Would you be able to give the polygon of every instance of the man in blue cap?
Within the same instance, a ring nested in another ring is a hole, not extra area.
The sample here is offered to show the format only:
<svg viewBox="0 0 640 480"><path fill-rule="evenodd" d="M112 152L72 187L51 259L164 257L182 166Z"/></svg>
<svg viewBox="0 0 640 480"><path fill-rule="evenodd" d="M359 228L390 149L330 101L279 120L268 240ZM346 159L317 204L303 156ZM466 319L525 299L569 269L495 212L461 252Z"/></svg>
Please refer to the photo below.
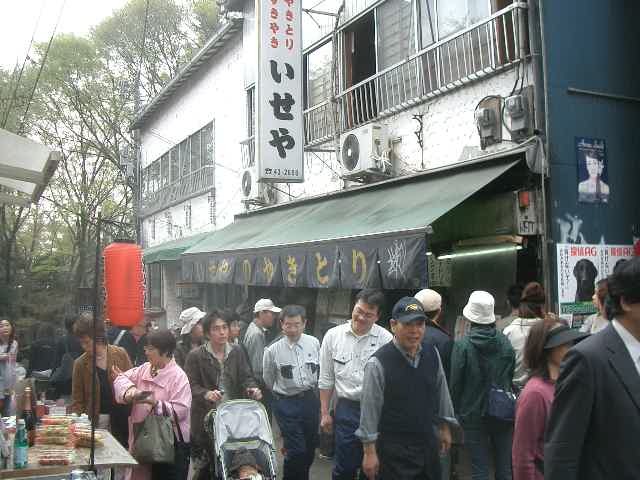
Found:
<svg viewBox="0 0 640 480"><path fill-rule="evenodd" d="M451 443L451 434L449 424L457 425L442 364L436 348L422 342L427 318L421 303L415 297L404 297L395 304L390 322L394 336L393 341L380 348L368 361L365 368L362 396L360 426L356 434L362 440L364 453L362 470L369 479L396 480L438 480L440 476L439 452L448 450Z"/></svg>

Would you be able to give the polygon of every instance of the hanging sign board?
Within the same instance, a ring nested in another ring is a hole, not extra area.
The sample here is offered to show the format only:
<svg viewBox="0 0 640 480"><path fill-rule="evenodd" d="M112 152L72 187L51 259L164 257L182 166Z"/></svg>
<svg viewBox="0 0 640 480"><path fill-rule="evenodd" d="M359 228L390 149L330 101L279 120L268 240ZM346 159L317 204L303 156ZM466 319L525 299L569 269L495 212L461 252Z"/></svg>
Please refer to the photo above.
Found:
<svg viewBox="0 0 640 480"><path fill-rule="evenodd" d="M256 11L258 30L257 120L256 139L257 175L259 182L300 182L304 181L303 168L304 124L303 119L303 87L301 18L302 14L302 0L256 0Z"/></svg>

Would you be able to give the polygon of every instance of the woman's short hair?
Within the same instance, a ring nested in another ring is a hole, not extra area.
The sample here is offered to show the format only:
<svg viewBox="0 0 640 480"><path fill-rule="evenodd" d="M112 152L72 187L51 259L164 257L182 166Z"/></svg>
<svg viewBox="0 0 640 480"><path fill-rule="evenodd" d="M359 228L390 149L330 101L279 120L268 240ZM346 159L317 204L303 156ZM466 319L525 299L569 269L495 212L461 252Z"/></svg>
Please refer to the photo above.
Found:
<svg viewBox="0 0 640 480"><path fill-rule="evenodd" d="M74 323L73 330L76 337L80 338L86 336L94 338L97 343L106 343L106 335L105 326L103 320L99 318L95 320L95 337L94 334L94 317L92 312L84 312L79 315Z"/></svg>
<svg viewBox="0 0 640 480"><path fill-rule="evenodd" d="M160 354L168 357L172 357L176 347L176 341L175 337L171 331L167 329L161 329L153 331L147 335L147 345L156 348Z"/></svg>
<svg viewBox="0 0 640 480"><path fill-rule="evenodd" d="M519 316L522 318L544 318L545 314L544 309L546 301L546 296L543 287L537 282L531 282L525 286L522 292L519 308Z"/></svg>

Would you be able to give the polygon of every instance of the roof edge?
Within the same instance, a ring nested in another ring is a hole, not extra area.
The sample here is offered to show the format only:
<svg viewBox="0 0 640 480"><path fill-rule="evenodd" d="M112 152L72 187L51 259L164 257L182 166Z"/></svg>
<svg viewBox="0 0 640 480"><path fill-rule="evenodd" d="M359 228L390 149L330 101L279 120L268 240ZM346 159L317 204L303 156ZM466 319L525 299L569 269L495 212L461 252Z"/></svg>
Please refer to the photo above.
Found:
<svg viewBox="0 0 640 480"><path fill-rule="evenodd" d="M185 66L180 70L176 76L172 78L150 102L137 114L129 128L130 131L140 129L159 107L170 98L173 94L190 76L198 71L202 65L202 61L206 60L213 49L224 44L231 34L235 34L244 21L241 17L229 16L222 23L218 29L210 38L207 42Z"/></svg>

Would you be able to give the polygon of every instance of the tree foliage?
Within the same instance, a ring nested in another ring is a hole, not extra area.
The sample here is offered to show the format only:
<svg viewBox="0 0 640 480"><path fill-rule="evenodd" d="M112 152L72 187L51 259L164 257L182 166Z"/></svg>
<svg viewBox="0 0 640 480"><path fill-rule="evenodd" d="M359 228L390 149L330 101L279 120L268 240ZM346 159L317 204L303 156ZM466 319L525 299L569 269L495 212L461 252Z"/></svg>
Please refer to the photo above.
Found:
<svg viewBox="0 0 640 480"><path fill-rule="evenodd" d="M6 116L6 126L15 132L19 129L61 153L62 160L39 205L27 209L0 205L0 266L1 278L0 311L9 311L17 315L46 316L62 309L79 287L90 286L93 280L97 213L103 215L106 239L135 235L133 205L136 198L135 181L123 166L123 157L130 158L135 155L133 141L129 127L134 117L135 108L154 97L213 33L217 20L216 0L192 0L186 3L173 0L130 0L125 6L99 24L86 38L64 33L55 37L48 51L46 44L37 45L31 56L36 62L28 65L19 81L16 74L0 71L0 98L29 95L34 85L40 63L45 62L27 118L22 118L19 102L1 102L0 121ZM36 307L30 299L51 297Z"/></svg>

